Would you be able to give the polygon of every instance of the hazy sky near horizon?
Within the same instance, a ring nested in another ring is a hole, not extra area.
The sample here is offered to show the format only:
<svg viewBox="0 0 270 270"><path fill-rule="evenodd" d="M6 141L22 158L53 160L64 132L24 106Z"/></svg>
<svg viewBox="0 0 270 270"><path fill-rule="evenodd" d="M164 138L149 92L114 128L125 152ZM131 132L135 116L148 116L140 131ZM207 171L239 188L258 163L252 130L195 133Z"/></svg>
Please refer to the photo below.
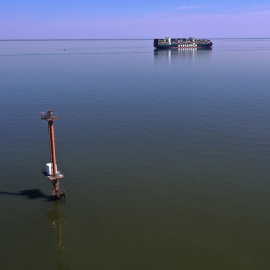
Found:
<svg viewBox="0 0 270 270"><path fill-rule="evenodd" d="M210 38L235 37L246 38L251 37L258 38L262 37L270 38L270 0L229 0L221 2L220 0L171 0L167 1L161 0L58 0L35 1L31 0L9 0L0 2L0 39L57 39L80 38L84 39L115 38L155 38L168 36L175 37L187 37L192 36Z"/></svg>

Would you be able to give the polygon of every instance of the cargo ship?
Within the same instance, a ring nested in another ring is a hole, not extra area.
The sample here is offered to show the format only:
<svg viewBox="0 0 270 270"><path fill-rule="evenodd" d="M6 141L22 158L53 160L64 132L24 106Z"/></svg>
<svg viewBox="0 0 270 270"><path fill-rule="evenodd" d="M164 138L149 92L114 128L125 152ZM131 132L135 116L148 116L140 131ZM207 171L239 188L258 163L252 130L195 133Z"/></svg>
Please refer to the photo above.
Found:
<svg viewBox="0 0 270 270"><path fill-rule="evenodd" d="M173 38L167 37L164 39L154 39L154 47L157 49L184 49L191 48L196 49L194 48L203 49L211 49L213 44L210 40L206 39L196 39L193 37L189 37L188 39L184 38Z"/></svg>

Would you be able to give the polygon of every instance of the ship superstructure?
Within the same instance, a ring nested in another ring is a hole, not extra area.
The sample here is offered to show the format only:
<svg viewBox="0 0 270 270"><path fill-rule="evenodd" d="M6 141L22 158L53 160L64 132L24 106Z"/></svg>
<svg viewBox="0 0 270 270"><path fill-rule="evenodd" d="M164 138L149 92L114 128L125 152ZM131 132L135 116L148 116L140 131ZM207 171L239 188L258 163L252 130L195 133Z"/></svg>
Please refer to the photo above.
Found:
<svg viewBox="0 0 270 270"><path fill-rule="evenodd" d="M193 37L189 37L188 39L184 38L173 38L167 37L163 39L154 39L154 47L157 49L187 49L189 48L208 49L212 48L213 43L208 39L196 39Z"/></svg>

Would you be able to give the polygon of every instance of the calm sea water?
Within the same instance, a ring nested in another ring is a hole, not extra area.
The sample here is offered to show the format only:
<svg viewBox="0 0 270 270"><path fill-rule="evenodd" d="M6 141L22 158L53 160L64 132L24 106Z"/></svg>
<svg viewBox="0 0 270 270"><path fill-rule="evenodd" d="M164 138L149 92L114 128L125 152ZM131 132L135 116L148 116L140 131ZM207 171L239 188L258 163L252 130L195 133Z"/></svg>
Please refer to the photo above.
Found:
<svg viewBox="0 0 270 270"><path fill-rule="evenodd" d="M270 62L270 39L214 39L214 48L208 51L187 50L183 51L154 51L152 40L77 40L55 41L0 41L0 113L2 117L0 136L1 151L0 192L0 261L1 269L71 269L125 270L232 269L269 269L270 210L270 82L269 78ZM68 194L65 200L55 202L50 200L52 186L40 171L50 159L47 123L40 120L40 112L52 108L58 115L60 120L55 122L57 165L66 174L60 185Z"/></svg>

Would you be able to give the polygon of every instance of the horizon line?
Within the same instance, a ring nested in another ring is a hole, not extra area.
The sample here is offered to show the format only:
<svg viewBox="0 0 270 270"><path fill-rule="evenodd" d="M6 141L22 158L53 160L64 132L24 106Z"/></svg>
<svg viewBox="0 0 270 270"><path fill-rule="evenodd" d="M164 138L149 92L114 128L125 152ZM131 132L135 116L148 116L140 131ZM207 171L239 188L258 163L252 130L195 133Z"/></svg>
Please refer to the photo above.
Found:
<svg viewBox="0 0 270 270"><path fill-rule="evenodd" d="M152 40L156 38L32 38L22 39L24 38L19 39L13 38L15 39L0 39L0 41L64 41L79 40L83 41L94 40ZM270 39L270 37L216 37L214 38L210 38L213 39Z"/></svg>

